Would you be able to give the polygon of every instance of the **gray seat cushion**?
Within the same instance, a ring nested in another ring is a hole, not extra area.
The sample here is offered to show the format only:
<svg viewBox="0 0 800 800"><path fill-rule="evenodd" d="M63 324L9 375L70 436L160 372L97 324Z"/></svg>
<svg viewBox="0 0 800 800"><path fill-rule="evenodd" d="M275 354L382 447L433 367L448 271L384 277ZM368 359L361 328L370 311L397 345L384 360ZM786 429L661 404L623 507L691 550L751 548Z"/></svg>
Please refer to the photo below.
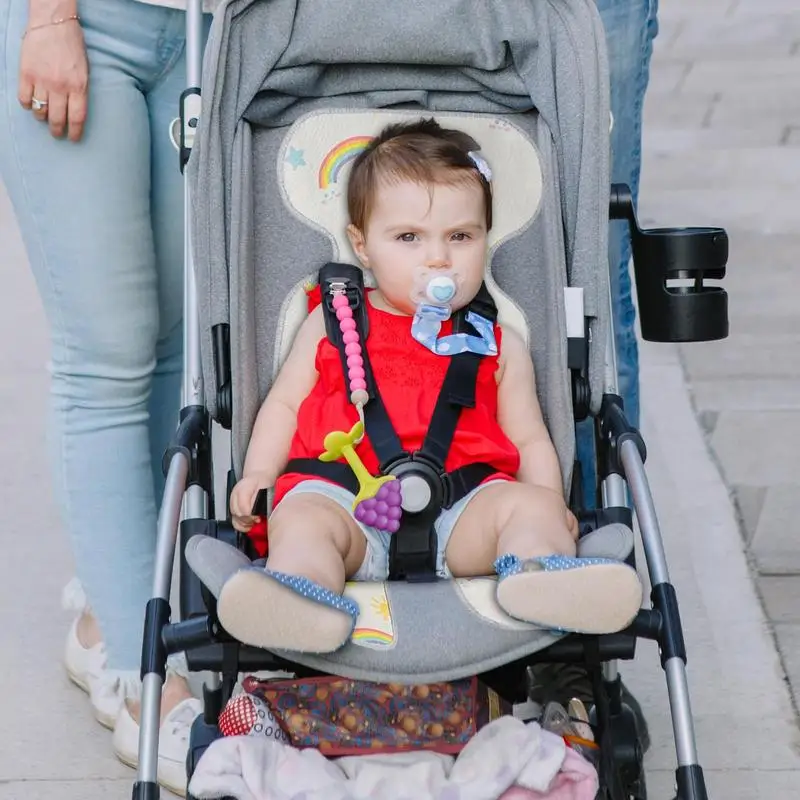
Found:
<svg viewBox="0 0 800 800"><path fill-rule="evenodd" d="M358 602L362 612L351 640L341 650L328 654L316 654L275 651L278 655L310 668L355 679L409 683L459 679L500 666L546 648L564 635L511 619L497 605L494 599L495 580L489 577L417 584L399 582L347 584L346 593ZM252 563L244 554L227 544L206 536L197 536L188 541L185 557L191 568L216 598L228 578L238 570L252 567ZM579 551L583 556L602 556L625 559L633 547L633 535L626 526L614 524L598 530L581 540Z"/></svg>

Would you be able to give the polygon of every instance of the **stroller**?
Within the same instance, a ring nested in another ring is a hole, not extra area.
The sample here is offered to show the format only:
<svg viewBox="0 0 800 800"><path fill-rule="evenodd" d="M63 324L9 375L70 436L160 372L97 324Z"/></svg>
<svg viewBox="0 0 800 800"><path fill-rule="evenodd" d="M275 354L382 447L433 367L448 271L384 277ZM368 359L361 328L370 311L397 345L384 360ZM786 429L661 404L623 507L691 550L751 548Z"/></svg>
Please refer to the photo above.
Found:
<svg viewBox="0 0 800 800"><path fill-rule="evenodd" d="M140 757L134 800L158 797L157 760L160 699L168 654L185 652L189 670L212 673L204 688L204 713L193 724L187 767L189 777L206 749L221 735L217 721L241 673L285 669L298 676L331 675L376 682L417 683L481 676L511 703L526 700L531 664L581 664L593 678L593 716L600 748L600 797L610 800L645 800L642 746L634 714L622 700L617 661L633 659L638 637L657 640L668 686L677 756L676 786L678 800L702 800L708 796L696 751L677 596L671 584L655 510L643 466L647 454L641 435L627 421L617 392L607 262L608 218L627 221L631 232L642 334L647 341L682 342L721 339L728 335L727 293L705 281L724 278L728 247L726 231L714 228L640 230L628 188L609 180L609 84L602 26L593 0L487 3L460 0L432 3L391 0L364 8L358 0L341 0L335 6L310 0L226 0L216 13L205 55L201 101L200 2L190 0L187 15L188 85L180 101L179 150L187 185L185 365L181 422L164 459L166 487L159 523L155 581L144 623ZM238 643L221 628L214 603L226 578L259 557L250 540L215 510L212 422L232 432L227 495L240 473L255 415L306 312L305 284L327 263L355 262L345 235L343 190L348 162L385 124L426 115L475 137L495 174L495 214L486 279L501 321L523 335L534 359L540 403L558 453L566 490L585 539L633 530L632 498L652 588L651 602L626 630L603 636L567 635L505 620L486 601L491 580L432 580L432 530L394 536L389 581L366 588L384 593L393 612L390 641L356 635L334 654L267 652ZM575 425L588 417L594 419L598 507L586 511L575 453ZM180 622L171 622L170 586L176 549L180 563Z"/></svg>

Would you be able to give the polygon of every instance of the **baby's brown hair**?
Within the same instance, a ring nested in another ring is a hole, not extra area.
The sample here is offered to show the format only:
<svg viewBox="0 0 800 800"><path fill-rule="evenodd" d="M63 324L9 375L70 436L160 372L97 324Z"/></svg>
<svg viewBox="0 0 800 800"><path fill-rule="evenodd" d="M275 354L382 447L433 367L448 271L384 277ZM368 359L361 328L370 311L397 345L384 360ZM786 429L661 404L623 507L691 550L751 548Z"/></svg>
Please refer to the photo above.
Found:
<svg viewBox="0 0 800 800"><path fill-rule="evenodd" d="M473 182L483 190L487 231L492 227L492 198L491 185L478 169L468 153L479 151L480 145L463 131L442 128L433 118L407 123L390 124L355 158L348 184L347 200L349 217L352 224L361 231L365 231L374 200L376 190L381 180L408 180L427 185L441 184L446 185Z"/></svg>

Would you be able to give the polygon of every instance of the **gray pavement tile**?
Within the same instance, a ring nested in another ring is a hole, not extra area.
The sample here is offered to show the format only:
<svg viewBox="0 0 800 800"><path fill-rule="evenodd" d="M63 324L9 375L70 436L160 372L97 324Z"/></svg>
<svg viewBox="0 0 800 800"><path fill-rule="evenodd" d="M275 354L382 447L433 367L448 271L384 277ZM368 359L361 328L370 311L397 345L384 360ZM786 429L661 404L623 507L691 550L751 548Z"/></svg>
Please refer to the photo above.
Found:
<svg viewBox="0 0 800 800"><path fill-rule="evenodd" d="M800 517L800 483L767 486L763 505L751 543L751 548L758 568L762 573L781 574L790 573L800 575L800 548L798 544L797 530ZM797 470L785 474L784 481L799 480ZM800 462L800 455L796 455L796 460ZM798 440L794 439L794 445L798 445Z"/></svg>
<svg viewBox="0 0 800 800"><path fill-rule="evenodd" d="M67 780L61 779L45 780L33 779L24 781L0 782L0 800L51 800L56 797L60 800L124 800L131 798L131 782L122 780Z"/></svg>
<svg viewBox="0 0 800 800"><path fill-rule="evenodd" d="M655 154L666 153L682 154L693 151L707 151L722 148L749 148L777 146L790 147L800 145L800 136L792 136L787 131L786 123L782 120L775 120L768 123L759 122L757 127L747 125L735 126L730 125L708 128L684 127L656 125L656 121L651 114L649 120L654 122L643 131L643 150L645 166ZM659 114L668 113L661 110Z"/></svg>
<svg viewBox="0 0 800 800"><path fill-rule="evenodd" d="M794 13L796 16L800 8L797 4L796 0L738 0L728 14L733 18L741 18L755 15L759 16ZM690 0L678 0L679 5L685 5ZM704 0L703 6L708 1ZM662 4L665 6L671 3Z"/></svg>
<svg viewBox="0 0 800 800"><path fill-rule="evenodd" d="M644 125L645 130L680 129L701 129L707 126L707 121L711 118L713 106L717 99L713 97L694 95L664 97L655 94L646 96L643 115Z"/></svg>
<svg viewBox="0 0 800 800"><path fill-rule="evenodd" d="M707 95L716 92L729 93L734 96L749 95L790 96L800 85L800 58L793 56L778 58L762 58L756 61L750 60L742 60L738 57L723 59L713 59L699 53L692 61L680 86L681 94L694 94Z"/></svg>
<svg viewBox="0 0 800 800"><path fill-rule="evenodd" d="M692 21L699 17L709 16L715 19L724 19L732 14L739 0L703 0L702 5L690 0L668 0L659 5L659 19L670 21Z"/></svg>
<svg viewBox="0 0 800 800"><path fill-rule="evenodd" d="M791 379L800 378L800 350L797 343L797 335L754 335L731 333L728 339L717 342L694 343L681 349L682 355L690 379L750 379L775 378Z"/></svg>
<svg viewBox="0 0 800 800"><path fill-rule="evenodd" d="M651 181L648 170L644 169L642 174L643 186L640 195L640 212L645 224L682 225L693 226L712 225L745 232L784 234L796 234L798 219L797 210L800 206L800 185L794 188L776 189L767 186L750 188L745 192L735 192L728 189L688 189L662 190L655 182Z"/></svg>
<svg viewBox="0 0 800 800"><path fill-rule="evenodd" d="M745 541L750 544L757 528L767 491L765 487L757 487L742 485L735 486L734 498L735 504Z"/></svg>
<svg viewBox="0 0 800 800"><path fill-rule="evenodd" d="M713 106L707 118L707 127L714 129L724 128L730 125L742 125L748 127L772 129L777 123L785 127L800 125L800 109L794 103L787 103L786 99L788 92L781 93L769 90L765 90L758 94L736 94L732 92L723 92ZM796 90L790 94L796 94Z"/></svg>
<svg viewBox="0 0 800 800"><path fill-rule="evenodd" d="M797 183L797 177L800 173L800 150L786 147L726 148L720 146L712 150L688 151L677 153L658 151L648 154L646 162L649 182L663 190L688 189L697 188L704 189L725 188L729 190L746 192L750 188L759 188L766 185L775 189L793 188Z"/></svg>
<svg viewBox="0 0 800 800"><path fill-rule="evenodd" d="M70 800L130 800L132 780L67 780L58 778L50 780L31 779L22 781L0 782L0 800ZM160 796L168 799L177 797L162 787Z"/></svg>
<svg viewBox="0 0 800 800"><path fill-rule="evenodd" d="M787 677L792 691L795 697L800 696L800 625L794 624L775 624L774 629Z"/></svg>
<svg viewBox="0 0 800 800"><path fill-rule="evenodd" d="M793 410L800 409L800 379L778 379L726 378L717 380L696 380L692 382L691 390L695 407L700 411L712 410L723 411L758 411Z"/></svg>
<svg viewBox="0 0 800 800"><path fill-rule="evenodd" d="M795 625L800 624L800 580L795 577L771 576L762 576L757 578L757 584L767 616L774 623ZM780 635L781 629L775 631Z"/></svg>
<svg viewBox="0 0 800 800"><path fill-rule="evenodd" d="M753 413L749 412L730 411L721 413L711 442L729 484L768 487L780 486L800 475L800 413L783 411Z"/></svg>
<svg viewBox="0 0 800 800"><path fill-rule="evenodd" d="M784 145L794 147L800 146L800 124L796 125L789 125L785 130L784 136L782 140Z"/></svg>
<svg viewBox="0 0 800 800"><path fill-rule="evenodd" d="M761 15L751 14L722 18L707 14L695 16L685 21L665 49L672 58L694 56L704 59L725 58L735 58L743 61L790 56L796 43L800 38L800 16L796 13L775 13Z"/></svg>
<svg viewBox="0 0 800 800"><path fill-rule="evenodd" d="M666 95L675 93L682 89L686 75L691 71L693 64L690 59L679 59L673 60L665 57L659 59L657 68L650 71L647 95Z"/></svg>

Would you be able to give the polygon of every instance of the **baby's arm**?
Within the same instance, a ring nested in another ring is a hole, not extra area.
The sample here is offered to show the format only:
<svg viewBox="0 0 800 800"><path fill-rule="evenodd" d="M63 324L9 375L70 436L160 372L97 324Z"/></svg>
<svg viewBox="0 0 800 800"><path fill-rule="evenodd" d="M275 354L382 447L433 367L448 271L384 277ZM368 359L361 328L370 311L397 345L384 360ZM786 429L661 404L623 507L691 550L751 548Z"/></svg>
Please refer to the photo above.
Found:
<svg viewBox="0 0 800 800"><path fill-rule="evenodd" d="M257 474L267 482L263 485L272 486L286 465L291 444L295 431L299 407L315 386L318 376L315 365L317 348L320 340L326 335L321 307L317 307L304 322L297 334L288 355L258 413L249 444L243 470L243 478Z"/></svg>
<svg viewBox="0 0 800 800"><path fill-rule="evenodd" d="M248 447L242 474L231 495L230 504L234 527L246 533L258 519L251 514L259 489L272 487L286 465L296 427L298 410L305 397L311 392L318 378L315 364L317 344L326 334L321 308L317 307L306 319L298 332L288 355L258 413Z"/></svg>
<svg viewBox="0 0 800 800"><path fill-rule="evenodd" d="M501 362L498 379L498 423L520 453L520 467L516 477L520 482L548 488L563 498L563 481L557 454L543 419L537 395L533 362L524 342L514 330L503 327Z"/></svg>

